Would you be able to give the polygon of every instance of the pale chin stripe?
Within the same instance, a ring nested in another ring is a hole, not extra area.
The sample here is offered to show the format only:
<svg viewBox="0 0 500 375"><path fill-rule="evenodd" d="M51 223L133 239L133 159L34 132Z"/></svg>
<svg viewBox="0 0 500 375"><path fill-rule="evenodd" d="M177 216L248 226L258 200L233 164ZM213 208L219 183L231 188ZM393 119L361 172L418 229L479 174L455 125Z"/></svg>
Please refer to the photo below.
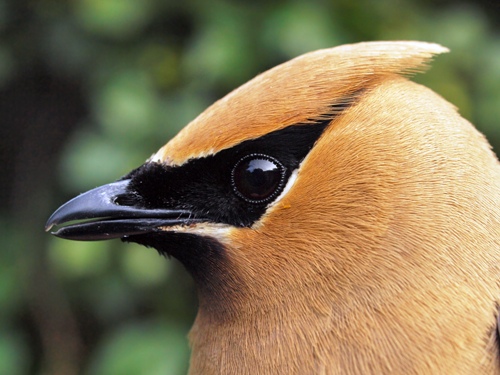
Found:
<svg viewBox="0 0 500 375"><path fill-rule="evenodd" d="M215 239L224 244L228 244L230 242L230 238L231 232L236 228L230 225L218 223L196 223L198 224L186 225L180 225L168 227L163 227L162 229L169 232L181 233L185 233L211 237Z"/></svg>

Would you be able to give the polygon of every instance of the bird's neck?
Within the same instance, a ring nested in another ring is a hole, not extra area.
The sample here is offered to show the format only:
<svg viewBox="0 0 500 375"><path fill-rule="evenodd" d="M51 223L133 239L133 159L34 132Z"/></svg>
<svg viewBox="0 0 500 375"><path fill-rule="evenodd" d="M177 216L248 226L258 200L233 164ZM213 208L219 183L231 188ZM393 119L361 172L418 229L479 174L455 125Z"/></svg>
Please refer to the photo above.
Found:
<svg viewBox="0 0 500 375"><path fill-rule="evenodd" d="M398 290L379 283L379 291L361 289L344 296L342 301L333 289L326 291L317 286L305 283L303 291L299 287L271 295L261 288L257 294L248 289L227 288L219 294L201 295L199 312L190 335L192 350L190 374L370 374L393 373L417 374L428 373L460 373L460 367L468 369L463 373L477 373L492 374L496 359L493 352L489 350L483 340L475 340L466 348L462 342L471 341L469 336L477 337L482 332L491 332L486 324L474 332L457 332L456 328L464 318L449 317L430 318L414 307L427 304L430 293L414 290ZM231 276L225 281L231 284Z"/></svg>
<svg viewBox="0 0 500 375"><path fill-rule="evenodd" d="M257 297L253 302L234 310L234 303L230 309L219 308L225 303L223 299L214 302L219 305L218 311L214 311L213 306L209 312L204 307L205 303L201 304L197 318L190 334L192 349L191 374L238 374L242 373L269 374L294 374L321 373L322 362L315 361L323 334L321 326L328 326L329 315L309 310L303 316L291 301L281 301L279 306L271 306Z"/></svg>

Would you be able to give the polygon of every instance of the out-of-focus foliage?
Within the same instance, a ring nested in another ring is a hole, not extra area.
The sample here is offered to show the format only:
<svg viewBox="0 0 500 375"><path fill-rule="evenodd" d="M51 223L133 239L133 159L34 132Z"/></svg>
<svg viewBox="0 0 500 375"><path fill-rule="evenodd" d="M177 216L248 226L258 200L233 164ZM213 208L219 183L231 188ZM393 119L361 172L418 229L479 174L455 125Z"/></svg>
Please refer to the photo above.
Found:
<svg viewBox="0 0 500 375"><path fill-rule="evenodd" d="M0 93L2 185L0 276L0 374L181 374L187 371L189 352L186 335L197 310L193 283L177 262L163 259L153 250L114 241L89 243L68 242L42 233L44 222L52 210L75 194L117 178L139 165L209 104L258 73L285 60L311 50L366 40L411 39L438 42L452 49L450 54L438 57L431 70L415 79L432 88L459 107L461 113L485 132L496 150L500 150L500 48L498 8L491 2L439 2L410 0L248 1L89 0L0 0Z"/></svg>

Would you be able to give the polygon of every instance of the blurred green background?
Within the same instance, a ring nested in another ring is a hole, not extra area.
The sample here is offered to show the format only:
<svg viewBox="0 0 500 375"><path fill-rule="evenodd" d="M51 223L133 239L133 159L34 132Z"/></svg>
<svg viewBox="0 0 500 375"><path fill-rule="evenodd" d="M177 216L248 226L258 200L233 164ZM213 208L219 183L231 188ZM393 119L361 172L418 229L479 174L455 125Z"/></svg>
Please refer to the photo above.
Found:
<svg viewBox="0 0 500 375"><path fill-rule="evenodd" d="M117 241L82 243L59 240L42 231L49 214L63 202L81 192L116 179L144 161L208 105L258 73L306 51L365 40L413 39L438 42L450 48L452 53L438 57L430 72L415 79L434 89L461 109L461 113L485 132L496 150L500 150L500 10L498 0L484 1L349 0L329 1L255 1L83 0L0 0L0 139L1 149L0 374L27 374L185 374L189 355L186 335L196 313L196 297L192 281L176 261L163 259L153 250Z"/></svg>

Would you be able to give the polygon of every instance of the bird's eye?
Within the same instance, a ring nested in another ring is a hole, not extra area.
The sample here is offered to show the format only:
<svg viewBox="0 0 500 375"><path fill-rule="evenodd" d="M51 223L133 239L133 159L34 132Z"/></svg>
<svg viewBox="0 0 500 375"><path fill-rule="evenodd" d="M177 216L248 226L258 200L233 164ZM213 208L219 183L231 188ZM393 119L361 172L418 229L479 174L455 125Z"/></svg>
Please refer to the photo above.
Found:
<svg viewBox="0 0 500 375"><path fill-rule="evenodd" d="M239 160L233 169L231 176L233 189L238 196L248 202L253 203L262 203L270 201L280 193L284 185L286 168L276 159L270 156L262 154L250 154Z"/></svg>

